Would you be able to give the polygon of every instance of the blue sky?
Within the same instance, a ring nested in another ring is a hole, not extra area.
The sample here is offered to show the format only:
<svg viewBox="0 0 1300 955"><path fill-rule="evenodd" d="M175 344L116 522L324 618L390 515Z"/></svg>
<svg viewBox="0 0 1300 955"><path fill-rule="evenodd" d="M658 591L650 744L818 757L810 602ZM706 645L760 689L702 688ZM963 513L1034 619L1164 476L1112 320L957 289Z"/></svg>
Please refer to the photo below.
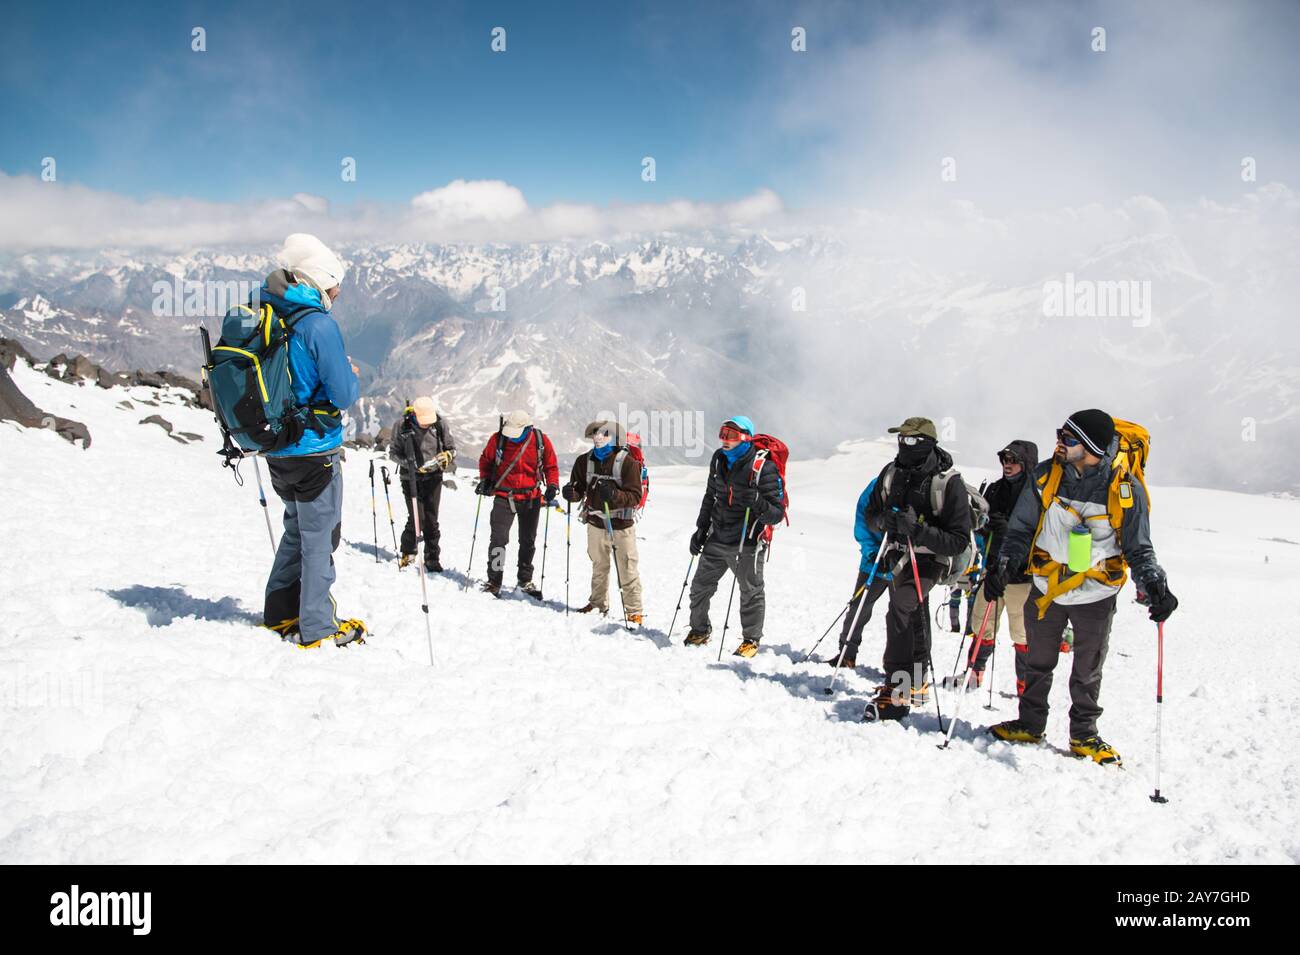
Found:
<svg viewBox="0 0 1300 955"><path fill-rule="evenodd" d="M343 201L361 190L369 199L398 200L455 178L502 178L520 187L532 202L644 200L640 157L652 154L674 195L713 199L739 196L780 179L791 161L752 118L774 76L772 62L789 58L787 18L760 4L654 3L642 11L623 3L218 4L61 2L10 7L3 73L7 135L0 147L0 167L11 174L36 170L42 155L58 157L61 179L133 195L160 194L243 200L306 191ZM357 157L359 191L339 180L339 159ZM494 55L488 43L494 25L507 29L507 52ZM207 53L189 50L193 26L207 28Z"/></svg>
<svg viewBox="0 0 1300 955"><path fill-rule="evenodd" d="M1059 3L816 0L804 3L657 0L646 2L479 2L463 3L27 3L8 6L0 71L0 173L37 176L42 156L56 157L60 181L130 198L181 197L240 204L310 192L335 204L398 203L457 179L503 180L520 189L532 208L554 203L729 202L770 188L789 206L895 199L970 199L994 210L1027 199L1058 207L1150 193L1164 199L1238 196L1240 156L1260 156L1261 181L1300 179L1292 116L1300 90L1300 4L1281 0ZM957 185L938 182L939 159L958 156L962 175ZM1103 57L1088 50L1088 30L1105 23L1111 47ZM809 53L790 52L790 27L807 27ZM339 162L346 155L358 160L358 181L342 183ZM657 160L658 183L642 182L640 160L649 154ZM507 28L507 53L489 51L493 26ZM189 49L193 26L207 29L207 53Z"/></svg>

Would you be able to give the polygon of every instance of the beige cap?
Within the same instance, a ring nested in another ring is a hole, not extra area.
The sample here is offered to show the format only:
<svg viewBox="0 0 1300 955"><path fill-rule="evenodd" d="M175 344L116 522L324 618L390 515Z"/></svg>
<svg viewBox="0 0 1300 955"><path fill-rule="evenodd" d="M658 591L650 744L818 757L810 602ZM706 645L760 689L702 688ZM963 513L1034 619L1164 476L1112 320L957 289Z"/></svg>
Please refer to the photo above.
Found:
<svg viewBox="0 0 1300 955"><path fill-rule="evenodd" d="M524 430L532 424L532 418L526 410L515 410L508 413L505 417L502 432L505 437L511 439L517 439L523 434Z"/></svg>
<svg viewBox="0 0 1300 955"><path fill-rule="evenodd" d="M428 427L436 422L438 415L438 409L436 401L430 396L422 396L415 399L411 407L415 414L417 422L423 427Z"/></svg>

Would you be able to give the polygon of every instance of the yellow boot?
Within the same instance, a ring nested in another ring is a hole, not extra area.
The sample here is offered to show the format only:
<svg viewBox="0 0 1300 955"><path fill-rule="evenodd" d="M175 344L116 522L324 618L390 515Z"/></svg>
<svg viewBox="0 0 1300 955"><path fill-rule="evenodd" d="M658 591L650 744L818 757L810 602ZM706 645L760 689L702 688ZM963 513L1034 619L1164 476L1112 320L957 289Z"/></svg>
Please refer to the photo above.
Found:
<svg viewBox="0 0 1300 955"><path fill-rule="evenodd" d="M1070 750L1075 756L1091 758L1100 765L1119 764L1123 761L1116 750L1098 736L1094 735L1082 739L1070 738Z"/></svg>

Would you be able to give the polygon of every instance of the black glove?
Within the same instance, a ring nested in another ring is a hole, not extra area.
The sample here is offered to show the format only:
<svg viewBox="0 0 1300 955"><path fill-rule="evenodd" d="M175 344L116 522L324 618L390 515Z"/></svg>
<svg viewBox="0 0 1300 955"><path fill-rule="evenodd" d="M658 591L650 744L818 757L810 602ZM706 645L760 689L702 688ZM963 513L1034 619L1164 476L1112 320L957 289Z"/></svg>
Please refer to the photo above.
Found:
<svg viewBox="0 0 1300 955"><path fill-rule="evenodd" d="M988 526L990 533L996 536L1001 536L1005 534L1008 526L1008 515L1004 514L990 514L988 520Z"/></svg>
<svg viewBox="0 0 1300 955"><path fill-rule="evenodd" d="M689 546L690 552L693 556L698 556L701 552L704 546L708 536L708 529L697 529L695 533L691 537Z"/></svg>
<svg viewBox="0 0 1300 955"><path fill-rule="evenodd" d="M475 493L483 496L492 496L494 492L493 482L487 480L481 479L476 486Z"/></svg>
<svg viewBox="0 0 1300 955"><path fill-rule="evenodd" d="M556 484L548 484L545 489L544 500L547 506L552 505L559 493L559 486Z"/></svg>
<svg viewBox="0 0 1300 955"><path fill-rule="evenodd" d="M582 492L571 482L565 484L561 491L562 496L568 501L572 503L576 503L582 499Z"/></svg>
<svg viewBox="0 0 1300 955"><path fill-rule="evenodd" d="M985 578L983 589L985 601L993 603L1003 598L1007 584L1008 574L1006 562L1002 561L995 567L990 569Z"/></svg>
<svg viewBox="0 0 1300 955"><path fill-rule="evenodd" d="M894 537L909 539L914 538L918 524L916 512L910 506L903 510L891 510L885 514L883 525Z"/></svg>
<svg viewBox="0 0 1300 955"><path fill-rule="evenodd" d="M1149 616L1152 621L1159 623L1167 620L1178 606L1178 600L1169 590L1165 578L1155 578L1147 581L1144 585L1144 590L1148 598L1149 610Z"/></svg>

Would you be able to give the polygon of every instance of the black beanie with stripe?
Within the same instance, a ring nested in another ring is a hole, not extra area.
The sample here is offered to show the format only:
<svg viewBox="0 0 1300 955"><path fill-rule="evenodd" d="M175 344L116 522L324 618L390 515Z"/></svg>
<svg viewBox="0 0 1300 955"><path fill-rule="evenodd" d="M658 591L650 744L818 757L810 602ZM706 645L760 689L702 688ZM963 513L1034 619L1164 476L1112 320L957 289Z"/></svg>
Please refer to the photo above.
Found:
<svg viewBox="0 0 1300 955"><path fill-rule="evenodd" d="M1088 409L1071 414L1062 427L1078 437L1092 454L1104 458L1115 435L1114 421L1110 415L1100 409Z"/></svg>

